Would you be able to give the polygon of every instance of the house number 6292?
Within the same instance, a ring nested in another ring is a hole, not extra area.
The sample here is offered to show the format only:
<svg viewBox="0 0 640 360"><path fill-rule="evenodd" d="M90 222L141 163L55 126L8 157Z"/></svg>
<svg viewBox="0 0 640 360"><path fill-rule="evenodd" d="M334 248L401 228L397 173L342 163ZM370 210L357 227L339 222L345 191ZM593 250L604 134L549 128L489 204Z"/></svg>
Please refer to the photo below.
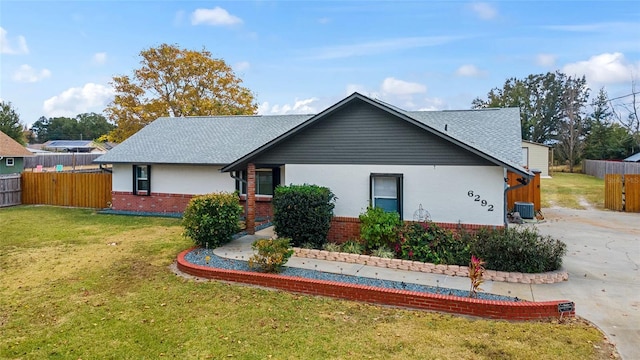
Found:
<svg viewBox="0 0 640 360"><path fill-rule="evenodd" d="M474 202L478 202L480 206L485 207L487 207L487 211L494 211L494 205L487 202L487 200L481 198L481 196L477 194L476 193L475 195L473 190L469 190L467 194L468 196L474 200Z"/></svg>

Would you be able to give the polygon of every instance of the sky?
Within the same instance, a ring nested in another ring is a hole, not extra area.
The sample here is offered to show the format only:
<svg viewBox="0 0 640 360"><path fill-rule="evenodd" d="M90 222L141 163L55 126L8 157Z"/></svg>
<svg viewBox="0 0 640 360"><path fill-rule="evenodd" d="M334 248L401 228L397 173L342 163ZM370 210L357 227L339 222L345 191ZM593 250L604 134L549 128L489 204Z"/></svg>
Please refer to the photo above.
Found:
<svg viewBox="0 0 640 360"><path fill-rule="evenodd" d="M487 2L447 1L130 1L59 1L1 0L0 5L0 100L11 102L27 127L41 117L75 116L86 112L102 113L115 94L109 82L114 76L131 75L140 64L140 51L166 43L192 50L207 50L230 65L246 87L254 93L260 114L317 113L356 91L408 110L468 109L475 97L485 98L491 88L502 87L506 79L559 70L570 76L585 76L593 94L604 86L610 98L623 97L617 101L629 101L633 78L640 80L640 4L634 1L510 1Z"/></svg>

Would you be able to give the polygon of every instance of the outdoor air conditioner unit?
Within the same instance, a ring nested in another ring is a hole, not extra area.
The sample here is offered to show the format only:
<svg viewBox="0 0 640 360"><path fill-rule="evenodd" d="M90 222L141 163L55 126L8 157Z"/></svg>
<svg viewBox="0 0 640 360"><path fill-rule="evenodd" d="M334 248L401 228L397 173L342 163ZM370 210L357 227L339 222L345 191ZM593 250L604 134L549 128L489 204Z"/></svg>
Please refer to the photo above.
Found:
<svg viewBox="0 0 640 360"><path fill-rule="evenodd" d="M525 202L515 202L514 207L514 211L519 213L521 218L526 219L533 219L535 215L534 209L534 205L533 203Z"/></svg>

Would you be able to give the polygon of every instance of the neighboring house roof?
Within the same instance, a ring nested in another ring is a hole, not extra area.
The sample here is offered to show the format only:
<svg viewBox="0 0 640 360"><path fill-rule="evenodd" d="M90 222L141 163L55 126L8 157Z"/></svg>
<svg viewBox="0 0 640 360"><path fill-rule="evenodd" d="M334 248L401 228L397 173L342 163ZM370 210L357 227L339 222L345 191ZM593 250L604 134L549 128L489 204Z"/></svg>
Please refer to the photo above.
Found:
<svg viewBox="0 0 640 360"><path fill-rule="evenodd" d="M34 155L29 151L26 148L3 132L0 131L0 156L7 157L27 157Z"/></svg>
<svg viewBox="0 0 640 360"><path fill-rule="evenodd" d="M629 157L624 159L623 161L630 162L640 162L640 153L635 153L637 154L632 155Z"/></svg>
<svg viewBox="0 0 640 360"><path fill-rule="evenodd" d="M534 145L541 146L549 148L553 147L550 145L534 142L526 140L522 140L523 143L531 144Z"/></svg>
<svg viewBox="0 0 640 360"><path fill-rule="evenodd" d="M148 125L112 150L94 161L98 163L139 163L206 164L227 165L221 170L228 171L265 151L342 108L356 99L364 101L465 149L493 163L525 176L530 176L529 172L521 166L521 134L519 108L448 111L406 111L377 100L355 93L316 115L242 116L160 118Z"/></svg>
<svg viewBox="0 0 640 360"><path fill-rule="evenodd" d="M166 164L204 164L225 165L254 150L313 116L311 115L279 115L277 116L226 116L208 117L160 118L151 123L107 153L94 161L98 163L133 163Z"/></svg>
<svg viewBox="0 0 640 360"><path fill-rule="evenodd" d="M42 148L57 151L82 152L89 152L97 147L92 140L52 140L43 144Z"/></svg>

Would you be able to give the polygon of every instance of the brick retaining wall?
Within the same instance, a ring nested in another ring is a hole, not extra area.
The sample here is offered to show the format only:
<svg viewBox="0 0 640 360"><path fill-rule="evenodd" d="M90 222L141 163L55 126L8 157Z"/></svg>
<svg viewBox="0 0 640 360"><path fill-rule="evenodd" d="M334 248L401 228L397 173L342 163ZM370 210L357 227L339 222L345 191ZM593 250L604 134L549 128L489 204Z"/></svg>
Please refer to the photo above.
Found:
<svg viewBox="0 0 640 360"><path fill-rule="evenodd" d="M535 320L576 316L574 311L561 314L558 309L558 304L569 302L565 300L539 302L524 302L494 301L417 292L373 287L335 282L253 272L230 270L201 266L187 262L184 257L192 248L180 253L177 258L177 268L184 273L204 278L248 284L304 294L325 296L363 302L467 315L495 319L520 320Z"/></svg>

